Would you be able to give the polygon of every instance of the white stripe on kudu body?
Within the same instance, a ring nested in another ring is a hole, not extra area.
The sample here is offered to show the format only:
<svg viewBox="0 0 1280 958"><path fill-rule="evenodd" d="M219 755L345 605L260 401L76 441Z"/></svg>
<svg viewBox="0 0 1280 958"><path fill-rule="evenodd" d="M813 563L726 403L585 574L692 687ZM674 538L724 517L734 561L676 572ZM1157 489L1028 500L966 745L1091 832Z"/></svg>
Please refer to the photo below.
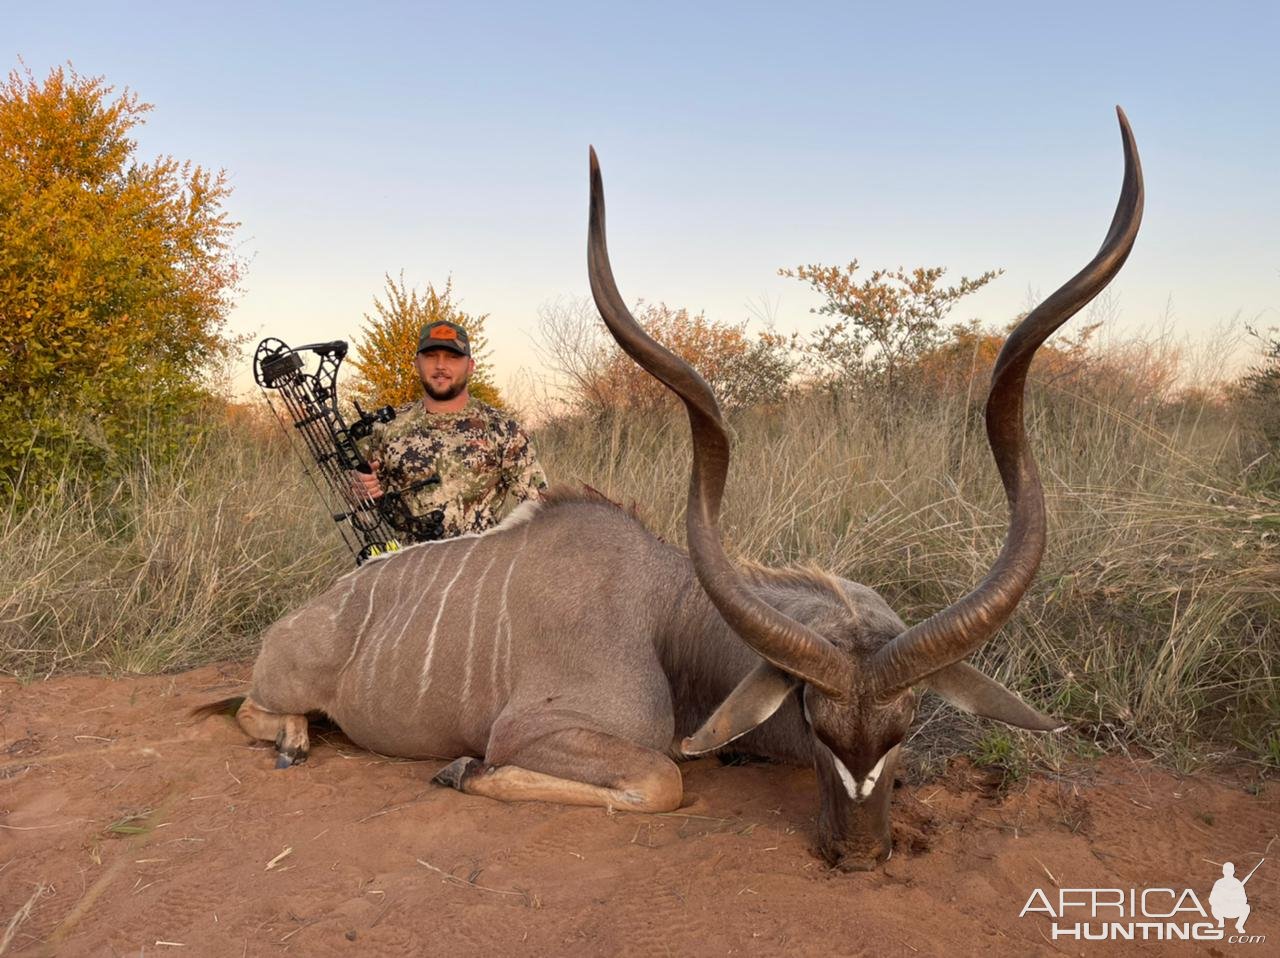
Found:
<svg viewBox="0 0 1280 958"><path fill-rule="evenodd" d="M351 652L338 674L344 674L355 658L361 647L366 627L375 607L377 587L384 567L380 567L371 577L371 582L368 594L368 605L364 616L353 637Z"/></svg>
<svg viewBox="0 0 1280 958"><path fill-rule="evenodd" d="M518 550L513 553L504 579L495 618L495 631L491 649L492 653L490 668L490 689L495 694L499 694L498 676L499 672L499 660L502 652L503 630L507 615L507 599L510 582L519 554ZM500 694L504 697L509 691L509 687ZM527 540L527 528L525 535Z"/></svg>
<svg viewBox="0 0 1280 958"><path fill-rule="evenodd" d="M427 642L427 647L421 671L417 705L421 706L431 682L431 665L434 655L439 627L451 590L463 573L478 539L469 543L466 553L458 564L457 569L441 596L440 603Z"/></svg>
<svg viewBox="0 0 1280 958"><path fill-rule="evenodd" d="M336 624L345 612L347 607L356 591L356 580L351 579L348 583L346 592L338 608L331 613L330 618Z"/></svg>
<svg viewBox="0 0 1280 958"><path fill-rule="evenodd" d="M373 696L376 691L376 677L383 674L380 669L383 652L387 644L386 638L393 623L390 619L382 624L382 630L379 634L376 647L371 643L370 650L364 661L364 691L367 696ZM431 588L442 567L441 556L437 553L435 571L422 589L412 610L405 620L400 633L393 645L397 645L415 616L424 599L431 594ZM407 568L402 568L400 577L398 581L401 593L405 593L403 583ZM419 563L401 563L405 567L412 565L416 571ZM429 552L423 555L428 559L433 558ZM406 598L405 606L409 605Z"/></svg>
<svg viewBox="0 0 1280 958"><path fill-rule="evenodd" d="M470 696L473 668L473 660L475 649L476 625L480 599L485 581L497 558L497 551L495 550L484 570L476 581L471 611L464 667L464 677L462 689L462 699L464 706L470 701Z"/></svg>
<svg viewBox="0 0 1280 958"><path fill-rule="evenodd" d="M505 578L500 600L495 639L493 670L493 689L497 691L497 657L501 645L503 663L503 697L510 694L512 687L511 664L511 624L507 606L509 587L516 562L527 545L529 528L526 524L520 547L515 552ZM505 641L502 640L505 632Z"/></svg>

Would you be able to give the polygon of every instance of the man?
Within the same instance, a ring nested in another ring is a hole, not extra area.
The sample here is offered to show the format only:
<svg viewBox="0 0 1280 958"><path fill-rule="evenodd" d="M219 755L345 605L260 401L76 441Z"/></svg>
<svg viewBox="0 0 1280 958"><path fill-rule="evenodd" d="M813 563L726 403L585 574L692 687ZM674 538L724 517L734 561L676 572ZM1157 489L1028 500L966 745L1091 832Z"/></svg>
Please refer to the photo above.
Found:
<svg viewBox="0 0 1280 958"><path fill-rule="evenodd" d="M491 528L517 503L539 497L547 482L528 437L518 423L500 411L470 396L467 387L474 366L468 334L462 326L446 321L437 321L423 326L414 363L425 393L422 400L399 408L395 419L374 429L366 455L374 471L371 475L354 474L359 492L374 498L383 496L383 484L402 491L405 506L414 516L426 519L438 511L441 525L434 537L450 538ZM438 476L440 482L409 490L415 481Z"/></svg>

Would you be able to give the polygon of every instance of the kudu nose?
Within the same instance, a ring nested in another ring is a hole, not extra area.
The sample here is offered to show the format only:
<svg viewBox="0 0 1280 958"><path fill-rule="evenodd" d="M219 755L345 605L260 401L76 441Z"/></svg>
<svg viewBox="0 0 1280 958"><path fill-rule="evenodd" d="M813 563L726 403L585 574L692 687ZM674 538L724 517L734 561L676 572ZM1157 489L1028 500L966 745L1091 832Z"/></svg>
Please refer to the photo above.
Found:
<svg viewBox="0 0 1280 958"><path fill-rule="evenodd" d="M892 841L888 840L869 848L865 846L852 847L848 844L838 843L831 845L825 845L818 850L820 854L832 868L845 873L873 871L892 857Z"/></svg>

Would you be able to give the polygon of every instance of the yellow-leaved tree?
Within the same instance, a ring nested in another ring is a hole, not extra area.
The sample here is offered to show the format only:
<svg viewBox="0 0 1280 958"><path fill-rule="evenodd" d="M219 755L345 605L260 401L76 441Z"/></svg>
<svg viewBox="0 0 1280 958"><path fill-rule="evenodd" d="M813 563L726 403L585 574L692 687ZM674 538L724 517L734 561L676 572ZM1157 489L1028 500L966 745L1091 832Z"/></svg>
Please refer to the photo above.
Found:
<svg viewBox="0 0 1280 958"><path fill-rule="evenodd" d="M238 276L238 263L230 247L235 224L222 208L229 191L224 175L165 156L143 163L129 134L151 108L127 90L116 97L102 77L83 77L70 68L56 67L42 83L27 69L12 71L0 86L0 393L0 481L40 483L71 462L98 475L146 450L154 453L179 446L186 414L204 398L204 375L233 345L224 330Z"/></svg>
<svg viewBox="0 0 1280 958"><path fill-rule="evenodd" d="M501 408L504 404L498 389L492 382L487 353L488 345L484 330L487 314L475 315L466 313L453 302L451 279L447 279L443 290L438 291L429 283L423 293L407 287L402 272L398 281L385 275L384 300L374 296L374 315L365 314L360 338L355 343L351 361L359 376L352 388L355 398L363 404L399 406L422 398L423 389L413 363L422 326L442 319L466 328L476 366L470 378L469 393L476 399Z"/></svg>

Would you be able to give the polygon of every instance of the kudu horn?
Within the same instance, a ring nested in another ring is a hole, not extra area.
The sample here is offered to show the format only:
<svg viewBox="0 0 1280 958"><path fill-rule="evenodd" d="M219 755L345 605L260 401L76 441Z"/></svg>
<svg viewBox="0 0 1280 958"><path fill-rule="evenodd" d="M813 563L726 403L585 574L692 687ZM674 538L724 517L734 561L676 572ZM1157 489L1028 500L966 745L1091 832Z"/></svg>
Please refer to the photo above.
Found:
<svg viewBox="0 0 1280 958"><path fill-rule="evenodd" d="M688 548L699 580L727 624L767 662L839 699L848 695L853 674L848 659L819 634L761 601L748 587L725 555L717 526L729 459L729 442L716 399L707 383L688 363L654 341L629 312L615 284L608 255L605 231L605 208L602 179L594 147L590 151L591 182L588 255L589 283L603 319L622 348L643 368L677 394L687 408L692 434L693 462L686 522Z"/></svg>
<svg viewBox="0 0 1280 958"><path fill-rule="evenodd" d="M883 693L904 688L973 652L997 631L1011 615L1033 578L1044 552L1046 523L1042 485L1026 439L1023 414L1024 387L1028 369L1037 349L1048 337L1104 289L1125 262L1133 246L1142 217L1144 195L1140 162L1130 125L1122 109L1117 107L1125 160L1123 187L1109 231L1093 260L1029 314L1010 335L996 360L986 410L987 435L1009 503L1010 517L1006 540L989 574L966 596L911 628L882 648L870 662L874 686Z"/></svg>

